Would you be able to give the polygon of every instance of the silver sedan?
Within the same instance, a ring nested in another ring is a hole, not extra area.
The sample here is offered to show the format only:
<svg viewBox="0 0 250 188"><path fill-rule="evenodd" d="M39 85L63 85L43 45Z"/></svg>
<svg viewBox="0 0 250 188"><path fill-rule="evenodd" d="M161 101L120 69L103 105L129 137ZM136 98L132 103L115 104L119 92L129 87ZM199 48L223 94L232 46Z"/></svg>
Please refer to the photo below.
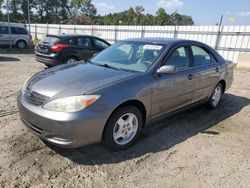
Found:
<svg viewBox="0 0 250 188"><path fill-rule="evenodd" d="M112 150L120 150L125 149L134 144L145 126L161 119L167 115L171 115L199 104L205 103L211 108L215 108L219 105L222 95L231 85L233 78L233 63L225 60L212 48L199 42L175 39L153 38L145 38L141 39L130 39L118 42L95 56L88 62L77 62L59 66L39 72L27 80L18 95L18 105L21 118L28 129L46 141L64 147L78 147L89 144L101 142Z"/></svg>

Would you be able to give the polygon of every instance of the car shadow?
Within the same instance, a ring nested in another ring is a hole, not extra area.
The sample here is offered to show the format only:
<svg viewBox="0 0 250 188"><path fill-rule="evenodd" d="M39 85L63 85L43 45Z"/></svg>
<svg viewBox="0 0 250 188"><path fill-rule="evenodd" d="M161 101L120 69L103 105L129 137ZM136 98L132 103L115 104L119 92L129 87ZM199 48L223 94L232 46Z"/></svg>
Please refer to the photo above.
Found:
<svg viewBox="0 0 250 188"><path fill-rule="evenodd" d="M16 61L20 61L20 59L18 58L10 57L0 56L0 62L5 62Z"/></svg>
<svg viewBox="0 0 250 188"><path fill-rule="evenodd" d="M169 149L174 146L199 133L204 134L212 135L214 136L219 135L222 130L218 129L212 130L206 130L216 125L222 121L239 112L244 107L250 104L250 99L230 94L225 94L218 109L209 110L205 105L196 107L180 114L166 119L145 128L137 144L127 150L118 152L114 152L107 149L100 144L87 146L85 147L74 149L65 149L46 143L54 151L78 164L89 165L103 164L118 163L127 160L137 158L149 153L155 153Z"/></svg>
<svg viewBox="0 0 250 188"><path fill-rule="evenodd" d="M33 46L23 49L19 49L15 47L14 46L11 50L9 47L10 46L1 46L0 49L0 54L34 54L34 45L31 45Z"/></svg>

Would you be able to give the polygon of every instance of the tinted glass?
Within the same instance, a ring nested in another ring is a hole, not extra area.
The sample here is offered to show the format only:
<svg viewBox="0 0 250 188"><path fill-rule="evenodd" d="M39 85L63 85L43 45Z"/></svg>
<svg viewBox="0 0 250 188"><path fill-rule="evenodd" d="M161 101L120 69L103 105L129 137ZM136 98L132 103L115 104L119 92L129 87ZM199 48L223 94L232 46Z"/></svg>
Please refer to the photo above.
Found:
<svg viewBox="0 0 250 188"><path fill-rule="evenodd" d="M191 47L192 49L194 60L194 66L198 66L207 65L214 63L215 59L210 56L210 55L207 51L200 47L196 46L193 46Z"/></svg>
<svg viewBox="0 0 250 188"><path fill-rule="evenodd" d="M43 41L43 43L54 44L60 40L59 38L55 37L46 37Z"/></svg>
<svg viewBox="0 0 250 188"><path fill-rule="evenodd" d="M0 34L9 34L9 30L8 27L4 26L0 26Z"/></svg>
<svg viewBox="0 0 250 188"><path fill-rule="evenodd" d="M15 27L11 27L11 33L14 34L28 34L28 32L23 28Z"/></svg>
<svg viewBox="0 0 250 188"><path fill-rule="evenodd" d="M159 45L141 42L140 42L121 41L113 45L101 52L91 60L93 63L102 65L107 64L117 68L133 71L140 72L145 72L155 61L163 49L163 45Z"/></svg>
<svg viewBox="0 0 250 188"><path fill-rule="evenodd" d="M103 41L102 41L98 39L93 39L94 41L95 46L99 48L107 48L109 45Z"/></svg>
<svg viewBox="0 0 250 188"><path fill-rule="evenodd" d="M77 39L77 45L82 46L80 47L85 47L89 48L92 47L92 46L90 38L86 37L81 37Z"/></svg>
<svg viewBox="0 0 250 188"><path fill-rule="evenodd" d="M177 69L187 68L190 67L190 59L188 49L187 47L181 47L179 48L178 48L173 51L165 64L168 65L172 65L176 66Z"/></svg>

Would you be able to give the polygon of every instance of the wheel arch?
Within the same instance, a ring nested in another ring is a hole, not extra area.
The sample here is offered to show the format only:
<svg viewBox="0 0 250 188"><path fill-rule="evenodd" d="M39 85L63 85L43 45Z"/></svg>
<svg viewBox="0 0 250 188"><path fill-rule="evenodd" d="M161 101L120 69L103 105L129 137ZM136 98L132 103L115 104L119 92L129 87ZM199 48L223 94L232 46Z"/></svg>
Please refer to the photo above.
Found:
<svg viewBox="0 0 250 188"><path fill-rule="evenodd" d="M223 89L223 94L225 92L226 88L226 81L223 79L218 82L219 83L222 85Z"/></svg>
<svg viewBox="0 0 250 188"><path fill-rule="evenodd" d="M15 43L17 47L18 42L22 41L25 42L25 47L27 47L28 43L25 39L18 39L18 41L17 39Z"/></svg>
<svg viewBox="0 0 250 188"><path fill-rule="evenodd" d="M140 101L135 99L131 100L129 100L122 103L117 106L112 112L109 116L104 127L102 135L102 139L103 139L106 127L107 127L107 124L112 116L115 112L123 107L128 106L133 106L137 108L141 112L143 121L143 127L142 125L143 129L145 127L147 114L146 108L144 104Z"/></svg>

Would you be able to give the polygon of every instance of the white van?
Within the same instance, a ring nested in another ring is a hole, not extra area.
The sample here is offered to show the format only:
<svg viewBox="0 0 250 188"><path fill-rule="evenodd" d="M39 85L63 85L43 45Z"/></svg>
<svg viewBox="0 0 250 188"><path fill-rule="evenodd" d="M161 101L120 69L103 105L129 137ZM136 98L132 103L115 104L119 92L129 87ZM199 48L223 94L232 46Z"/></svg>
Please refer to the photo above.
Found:
<svg viewBox="0 0 250 188"><path fill-rule="evenodd" d="M24 24L10 23L10 36L9 33L9 26L7 22L0 22L0 46L7 45L9 45L11 40L11 44L16 46L19 48L25 48L29 45L32 44L32 37L29 32L26 28Z"/></svg>

